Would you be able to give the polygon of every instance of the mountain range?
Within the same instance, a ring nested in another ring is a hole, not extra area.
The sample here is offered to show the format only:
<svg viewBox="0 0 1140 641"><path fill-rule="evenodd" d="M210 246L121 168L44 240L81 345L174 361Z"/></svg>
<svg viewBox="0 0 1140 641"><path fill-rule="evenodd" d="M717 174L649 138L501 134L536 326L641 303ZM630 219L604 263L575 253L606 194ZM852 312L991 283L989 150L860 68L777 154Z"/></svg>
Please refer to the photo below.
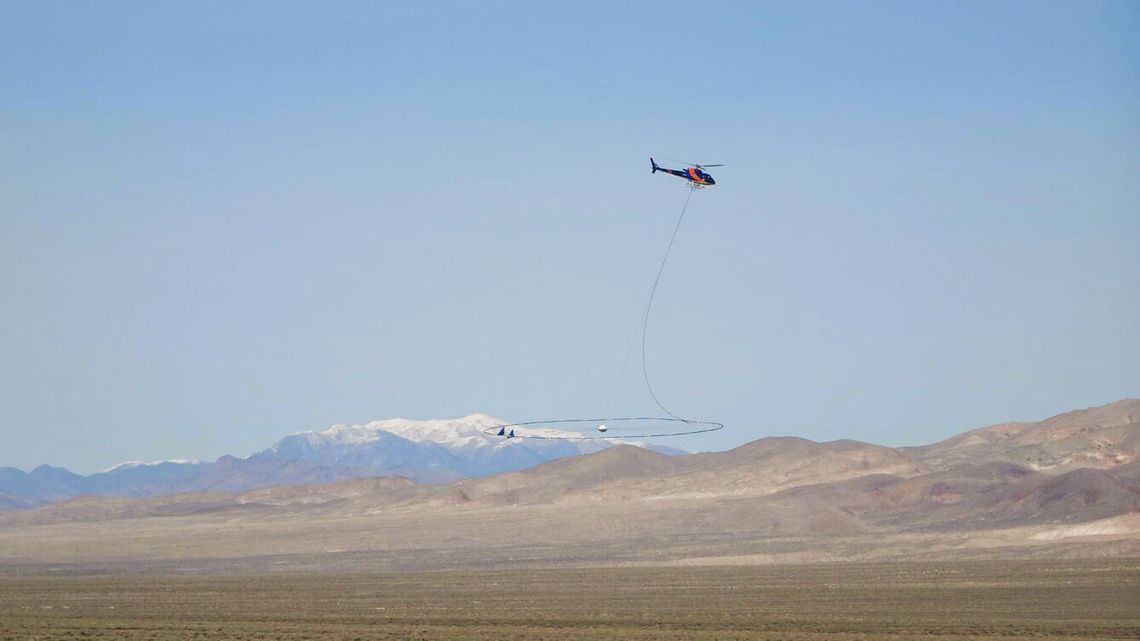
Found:
<svg viewBox="0 0 1140 641"><path fill-rule="evenodd" d="M266 449L244 458L227 455L210 462L194 461L126 462L99 473L83 476L58 467L41 465L28 472L11 467L0 467L0 510L24 509L81 495L144 497L190 492L213 491L238 492L276 485L308 485L375 476L400 476L418 482L440 483L522 469L565 456L594 452L607 446L603 440L571 440L503 439L483 431L508 422L476 413L459 419L417 421L405 419L378 420L362 425L335 425L323 431L301 432L284 437ZM678 453L682 451L657 445L646 445L665 452Z"/></svg>
<svg viewBox="0 0 1140 641"><path fill-rule="evenodd" d="M277 485L242 492L200 491L146 498L76 497L41 507L0 513L0 564L153 563L172 567L226 569L235 563L264 572L287 567L410 569L535 565L729 563L1061 556L1140 555L1140 401L1129 399L1032 423L1007 423L975 430L920 448L893 448L848 440L819 443L795 437L767 437L721 453L669 454L623 444L550 460L524 469L431 484L391 475L318 484ZM266 457L321 454L329 464L358 461L357 445L385 441L362 426L285 438ZM468 419L432 422L433 431L408 423L404 432L443 442Z"/></svg>

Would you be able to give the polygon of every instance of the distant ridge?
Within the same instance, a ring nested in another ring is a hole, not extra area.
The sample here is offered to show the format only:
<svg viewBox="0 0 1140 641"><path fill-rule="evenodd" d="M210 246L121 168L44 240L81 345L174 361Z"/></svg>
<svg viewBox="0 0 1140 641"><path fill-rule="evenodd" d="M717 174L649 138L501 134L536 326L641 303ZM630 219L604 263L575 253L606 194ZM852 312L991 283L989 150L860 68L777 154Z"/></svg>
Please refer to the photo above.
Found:
<svg viewBox="0 0 1140 641"><path fill-rule="evenodd" d="M12 467L0 467L0 510L22 509L83 495L134 497L138 498L192 492L239 492L278 485L306 485L328 483L348 479L381 476L401 476L418 482L441 483L523 469L561 457L598 451L610 445L603 441L503 439L483 433L484 428L508 422L481 413L460 418L419 421L399 418L375 421L361 425L335 425L323 431L308 431L288 435L265 449L245 458L224 455L215 461L186 461L126 462L86 477L44 464L27 473ZM675 453L682 451L653 445L657 448Z"/></svg>

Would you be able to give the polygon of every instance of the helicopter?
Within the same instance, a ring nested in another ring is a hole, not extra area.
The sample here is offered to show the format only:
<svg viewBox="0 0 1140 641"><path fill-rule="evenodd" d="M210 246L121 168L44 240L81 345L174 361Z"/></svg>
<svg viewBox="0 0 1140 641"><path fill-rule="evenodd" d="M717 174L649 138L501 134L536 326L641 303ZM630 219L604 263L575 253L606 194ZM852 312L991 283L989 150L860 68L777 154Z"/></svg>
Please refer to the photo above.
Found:
<svg viewBox="0 0 1140 641"><path fill-rule="evenodd" d="M651 156L651 160L652 174L660 171L684 178L690 183L690 187L694 189L707 187L717 184L712 176L703 170L706 168L724 166L721 164L711 164L703 165L695 163L683 170L670 169L659 166Z"/></svg>

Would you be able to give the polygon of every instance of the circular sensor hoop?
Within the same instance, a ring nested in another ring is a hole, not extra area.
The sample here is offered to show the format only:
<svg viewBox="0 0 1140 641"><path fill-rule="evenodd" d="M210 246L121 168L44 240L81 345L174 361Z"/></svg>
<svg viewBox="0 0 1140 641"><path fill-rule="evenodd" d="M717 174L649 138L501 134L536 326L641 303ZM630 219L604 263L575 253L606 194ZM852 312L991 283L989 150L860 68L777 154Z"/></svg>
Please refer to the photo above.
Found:
<svg viewBox="0 0 1140 641"><path fill-rule="evenodd" d="M666 417L610 417L601 418L545 420L496 425L482 429L484 434L509 438L523 438L547 440L594 440L673 437L717 431L724 427L722 423L712 421Z"/></svg>

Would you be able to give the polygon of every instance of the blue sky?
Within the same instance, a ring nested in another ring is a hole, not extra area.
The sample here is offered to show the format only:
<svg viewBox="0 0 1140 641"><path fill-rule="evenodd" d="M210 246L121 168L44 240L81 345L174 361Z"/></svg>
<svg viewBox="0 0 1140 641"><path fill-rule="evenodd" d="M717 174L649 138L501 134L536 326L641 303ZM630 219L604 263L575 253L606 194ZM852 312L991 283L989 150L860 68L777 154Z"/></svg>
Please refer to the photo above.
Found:
<svg viewBox="0 0 1140 641"><path fill-rule="evenodd" d="M29 468L44 461L88 473L127 459L209 458L258 450L285 433L392 416L431 418L482 412L514 420L597 415L606 403L685 191L675 178L648 175L648 155L719 164L718 187L695 195L655 304L647 342L656 391L673 411L726 422L724 432L675 442L688 449L723 449L770 434L915 445L996 421L1037 418L1140 394L1140 9L1132 2L722 3L314 3L10 3L0 6L0 424L5 434L0 464ZM632 367L615 401L615 412L639 414L653 407Z"/></svg>

